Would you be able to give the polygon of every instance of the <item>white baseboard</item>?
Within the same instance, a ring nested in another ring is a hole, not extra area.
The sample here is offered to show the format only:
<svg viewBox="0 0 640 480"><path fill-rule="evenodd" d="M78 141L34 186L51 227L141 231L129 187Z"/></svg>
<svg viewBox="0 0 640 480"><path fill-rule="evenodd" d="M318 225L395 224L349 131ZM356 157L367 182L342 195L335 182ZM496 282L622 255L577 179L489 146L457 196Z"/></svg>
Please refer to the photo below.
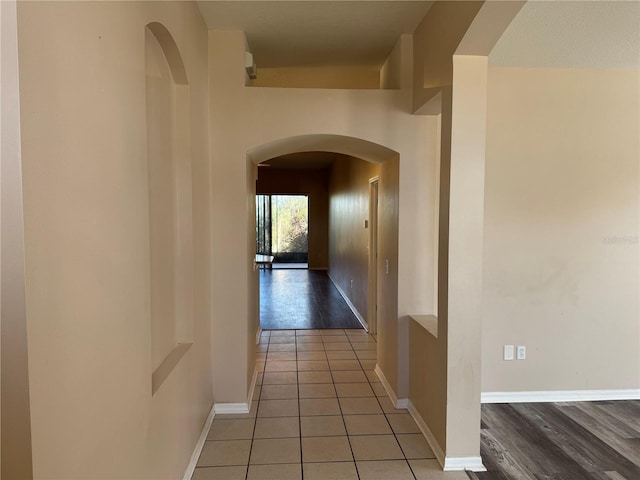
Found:
<svg viewBox="0 0 640 480"><path fill-rule="evenodd" d="M563 391L531 391L509 392L483 392L481 395L481 403L527 403L550 402L602 401L611 400L636 400L640 399L640 389L626 389L624 390L585 390Z"/></svg>
<svg viewBox="0 0 640 480"><path fill-rule="evenodd" d="M248 394L247 401L248 406L250 407L253 400L253 397L257 381L258 374L258 370L257 365L254 369L254 371L251 382Z"/></svg>
<svg viewBox="0 0 640 480"><path fill-rule="evenodd" d="M362 316L360 313L350 300L347 295L339 285L331 276L330 274L327 275L340 294L349 307L352 312L363 327L367 333L369 330L368 323Z"/></svg>
<svg viewBox="0 0 640 480"><path fill-rule="evenodd" d="M481 457L447 457L431 431L424 420L410 400L408 400L408 411L418 426L421 432L434 453L443 470L446 471L459 471L463 470L480 471L487 471L482 462Z"/></svg>
<svg viewBox="0 0 640 480"><path fill-rule="evenodd" d="M257 346L260 342L262 330L263 329L259 326L256 333L256 344Z"/></svg>
<svg viewBox="0 0 640 480"><path fill-rule="evenodd" d="M380 380L386 392L395 408L400 409L407 409L409 404L409 400L405 398L399 399L397 398L396 394L390 385L380 367L377 363L374 371Z"/></svg>
<svg viewBox="0 0 640 480"><path fill-rule="evenodd" d="M256 367L253 374L248 393L247 400L245 403L215 403L213 408L214 408L216 414L245 414L249 413L256 384L257 381L258 371L257 367Z"/></svg>
<svg viewBox="0 0 640 480"><path fill-rule="evenodd" d="M209 431L215 416L215 406L212 405L210 412L204 424L199 438L183 476L183 480L191 480L201 453L204 446Z"/></svg>
<svg viewBox="0 0 640 480"><path fill-rule="evenodd" d="M216 414L245 414L249 413L250 407L248 403L214 403L214 409Z"/></svg>
<svg viewBox="0 0 640 480"><path fill-rule="evenodd" d="M481 457L477 456L478 457L445 457L445 461L443 467L443 471L457 471L468 470L476 472L482 472L487 471L485 466L483 465Z"/></svg>
<svg viewBox="0 0 640 480"><path fill-rule="evenodd" d="M409 399L408 404L408 411L418 426L421 432L434 453L440 465L444 468L445 462L445 454L432 432L411 401Z"/></svg>

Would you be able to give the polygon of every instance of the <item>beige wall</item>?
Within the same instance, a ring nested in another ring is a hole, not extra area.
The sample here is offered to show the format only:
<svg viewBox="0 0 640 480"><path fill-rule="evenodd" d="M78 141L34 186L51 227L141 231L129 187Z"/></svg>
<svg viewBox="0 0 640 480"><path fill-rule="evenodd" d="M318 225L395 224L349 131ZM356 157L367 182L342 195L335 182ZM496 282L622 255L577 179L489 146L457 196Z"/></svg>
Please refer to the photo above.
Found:
<svg viewBox="0 0 640 480"><path fill-rule="evenodd" d="M479 10L483 7L484 1L453 1L436 1L413 34L413 111L419 111L423 105L444 87L451 86L453 74L452 58L461 40L472 23Z"/></svg>
<svg viewBox="0 0 640 480"><path fill-rule="evenodd" d="M34 472L36 478L58 479L117 478L180 478L184 471L212 402L210 354L210 250L208 136L207 31L196 4L183 2L23 2L18 8L24 186L27 306ZM145 24L160 21L173 35L185 66L192 102L189 114L193 187L193 250L198 261L193 267L194 344L153 396L151 390L152 363L149 213L145 81Z"/></svg>
<svg viewBox="0 0 640 480"><path fill-rule="evenodd" d="M640 346L638 291L638 72L495 69L489 71L486 194L486 217L483 221L485 68L483 57L459 57L457 73L451 56L484 2L436 2L414 36L412 59L405 35L399 44L400 80L391 78L399 52L392 54L382 85L401 85L401 90L344 90L329 73L320 76L326 89L245 88L243 33L210 31L208 59L206 30L195 4L179 2L22 3L18 6L23 141L27 307L34 469L36 478L128 478L173 478L181 475L214 395L217 403L246 403L254 370L258 307L257 276L253 268L255 168L249 153L279 140L325 134L346 139L334 151L352 154L359 139L374 145L370 160L383 161L382 177L399 153L399 170L390 171L391 184L381 183L382 217L398 220L397 233L380 234L378 362L396 395L412 400L448 456L476 455L480 356L478 342L482 331L482 391L639 388ZM150 395L153 360L145 82L145 24L160 20L173 34L186 66L192 102L190 116L193 171L193 337L197 340L154 396ZM434 233L438 118L410 115L440 92L442 172L440 178L438 340L423 335L406 315L434 312ZM527 344L529 358L523 362L502 362L502 344ZM468 37L464 52L482 55ZM412 94L410 62L416 67ZM425 393L424 385L436 385L434 393ZM412 368L432 361L424 372ZM382 267L390 259L389 275Z"/></svg>
<svg viewBox="0 0 640 480"><path fill-rule="evenodd" d="M260 168L258 172L258 180L256 186L257 194L308 194L309 210L308 242L309 264L309 269L327 269L329 265L328 237L329 209L328 179L329 169L282 169Z"/></svg>
<svg viewBox="0 0 640 480"><path fill-rule="evenodd" d="M482 240L484 183L486 93L487 57L457 55L452 58L452 86L440 91L440 140L438 253L437 320L437 338L425 332L411 339L410 360L410 401L427 425L444 456L479 460L480 394L480 378L476 373L480 367L480 314L482 302ZM412 320L409 325L413 332L422 327ZM431 364L423 364L426 357ZM439 458L447 467L446 459Z"/></svg>
<svg viewBox="0 0 640 480"><path fill-rule="evenodd" d="M367 66L294 67L263 68L258 65L256 78L249 83L254 87L306 88L349 89L380 89L380 73L378 68Z"/></svg>
<svg viewBox="0 0 640 480"><path fill-rule="evenodd" d="M487 56L455 55L453 59L453 83L451 105L451 147L450 158L447 293L446 331L447 343L447 430L446 455L454 457L479 456L480 416L480 379L477 373L481 361L480 348L482 297L482 249L484 206L484 180L487 98Z"/></svg>
<svg viewBox="0 0 640 480"><path fill-rule="evenodd" d="M7 479L28 480L32 479L31 429L25 288L23 196L20 138L20 114L16 1L5 1L0 3L1 88L1 95L0 188L1 222L0 247L1 284L0 350L1 406L0 417L2 426L1 433L0 477Z"/></svg>
<svg viewBox="0 0 640 480"><path fill-rule="evenodd" d="M482 333L482 391L511 391L627 389L640 388L639 255L639 165L639 71L491 68L489 73L484 270L484 307ZM527 345L526 361L502 361L503 344Z"/></svg>
<svg viewBox="0 0 640 480"><path fill-rule="evenodd" d="M412 337L410 400L433 434L442 451L440 459L446 468L451 457L463 459L466 467L479 468L480 383L481 353L480 349L483 269L482 247L483 229L485 147L487 100L487 56L499 37L521 6L521 2L436 2L415 32L413 41L414 63L413 111L440 117L439 217L438 232L437 339L423 334L422 346ZM424 366L422 348L427 348L432 365ZM411 328L416 329L419 325L412 321ZM425 392L425 384L434 387Z"/></svg>
<svg viewBox="0 0 640 480"><path fill-rule="evenodd" d="M402 73L402 37L400 37L380 70L380 80L379 78L380 88L387 89L401 89Z"/></svg>
<svg viewBox="0 0 640 480"><path fill-rule="evenodd" d="M451 457L478 458L479 454L480 379L472 373L480 368L480 330L475 312L479 311L481 286L477 261L481 256L472 239L482 235L482 197L484 156L484 145L482 141L484 107L481 102L486 97L485 81L482 75L482 64L476 65L476 58L481 62L484 57L460 58L456 72L454 52L484 2L436 2L413 34L413 94L412 111L430 114L433 125L431 134L435 140L432 154L439 164L437 187L433 184L432 195L438 194L438 221L437 231L431 230L431 238L437 234L437 285L428 293L439 297L430 304L437 309L406 313L435 313L437 317L437 339L424 331L410 339L411 348L406 357L410 378L407 396L428 427L444 456ZM407 318L407 336L421 327Z"/></svg>
<svg viewBox="0 0 640 480"><path fill-rule="evenodd" d="M447 372L442 367L443 360L446 356L446 346L444 342L435 337L416 321L410 320L409 324L410 354L410 383L409 398L429 428L441 449L446 445Z"/></svg>
<svg viewBox="0 0 640 480"><path fill-rule="evenodd" d="M225 228L213 228L213 251L217 253L215 259L213 301L215 308L213 324L224 324L227 336L214 345L214 364L224 361L224 367L213 371L230 402L246 401L248 385L242 380L253 366L238 345L246 344L247 338L254 337L258 321L252 316L258 298L248 297L248 282L257 282L257 276L250 267L253 259L246 253L253 239L247 235L247 193L246 186L247 154L257 148L280 140L303 135L325 134L365 140L398 152L400 157L399 178L399 263L390 267L399 269L398 305L389 321L398 329L398 311L413 312L421 302L421 294L411 287L416 281L415 256L431 251L429 244L414 248L414 238L428 216L413 215L412 196L423 180L419 174L421 167L430 163L428 137L430 119L412 116L406 108L409 90L353 90L293 89L245 87L244 55L246 43L242 32L210 31L211 133L213 180L213 216L216 224ZM306 151L328 150L321 145L307 146ZM342 153L348 153L352 141L342 143ZM424 290L434 290L431 283ZM274 157L270 154L259 161ZM366 155L355 155L368 160Z"/></svg>
<svg viewBox="0 0 640 480"><path fill-rule="evenodd" d="M403 263L403 256L407 254L402 248L403 208L402 193L402 178L399 169L402 168L397 157L382 163L379 174L378 209L378 226L377 299L378 303L377 322L377 365L382 371L397 398L406 398L408 366L404 364L401 353L408 352L409 345L404 331L407 327L403 319L405 308L401 295L408 284L400 280L403 274L409 274ZM397 305L398 313L393 309Z"/></svg>
<svg viewBox="0 0 640 480"><path fill-rule="evenodd" d="M245 338L247 352L244 384L249 387L246 397L242 403L243 411L247 412L250 408L258 372L256 363L257 353L256 345L259 341L260 323L260 307L259 303L260 289L259 284L256 280L257 265L251 260L244 265L247 273L246 278L247 298L251 300L247 304L247 323L249 334ZM245 182L245 190L247 209L245 223L246 240L244 256L250 259L255 259L256 247L256 187L258 175L258 166L246 157ZM229 333L228 329L221 330L222 334L213 338L223 342ZM225 385L215 385L214 394L224 389ZM222 365L226 365L229 359L223 359ZM214 366L214 373L218 371L219 366ZM228 352L228 348L224 348L224 352ZM217 327L214 323L214 332Z"/></svg>
<svg viewBox="0 0 640 480"><path fill-rule="evenodd" d="M368 321L368 254L369 232L364 223L369 217L369 180L378 175L379 165L355 158L345 156L336 159L331 170L329 194L329 274L332 280L347 296L362 318Z"/></svg>

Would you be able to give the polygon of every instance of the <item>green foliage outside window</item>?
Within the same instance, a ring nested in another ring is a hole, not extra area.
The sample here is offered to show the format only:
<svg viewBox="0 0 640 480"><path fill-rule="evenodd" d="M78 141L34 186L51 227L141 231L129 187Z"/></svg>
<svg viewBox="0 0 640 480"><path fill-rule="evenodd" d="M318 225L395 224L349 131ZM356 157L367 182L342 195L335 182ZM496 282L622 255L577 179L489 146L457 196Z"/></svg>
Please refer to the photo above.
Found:
<svg viewBox="0 0 640 480"><path fill-rule="evenodd" d="M273 241L272 248L274 253L285 252L307 252L308 232L308 201L306 196L294 195L274 195L272 198L272 213L273 217L272 228L272 235Z"/></svg>

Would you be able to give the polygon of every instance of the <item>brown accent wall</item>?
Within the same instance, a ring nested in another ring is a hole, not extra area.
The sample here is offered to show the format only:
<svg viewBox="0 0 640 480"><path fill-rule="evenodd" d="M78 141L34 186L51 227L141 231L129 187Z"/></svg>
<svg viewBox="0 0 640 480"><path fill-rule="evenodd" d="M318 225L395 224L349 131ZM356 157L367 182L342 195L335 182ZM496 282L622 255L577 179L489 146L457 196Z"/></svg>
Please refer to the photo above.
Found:
<svg viewBox="0 0 640 480"><path fill-rule="evenodd" d="M329 169L280 169L264 167L258 169L258 176L256 187L256 194L304 194L309 196L309 269L327 269L329 265L328 231L329 219Z"/></svg>
<svg viewBox="0 0 640 480"><path fill-rule="evenodd" d="M360 314L366 320L368 316L368 246L369 234L363 223L369 217L369 180L379 174L379 165L355 158L346 156L337 159L332 168L329 183L329 274L338 287L343 291Z"/></svg>

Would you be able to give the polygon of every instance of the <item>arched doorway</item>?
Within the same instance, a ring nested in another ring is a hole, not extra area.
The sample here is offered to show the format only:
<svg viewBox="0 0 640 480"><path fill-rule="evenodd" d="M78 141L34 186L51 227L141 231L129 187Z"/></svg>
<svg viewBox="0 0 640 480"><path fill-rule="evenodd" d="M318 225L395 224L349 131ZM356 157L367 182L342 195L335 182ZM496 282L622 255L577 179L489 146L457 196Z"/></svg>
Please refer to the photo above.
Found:
<svg viewBox="0 0 640 480"><path fill-rule="evenodd" d="M258 165L271 159L302 152L325 152L347 158L357 159L376 165L376 175L366 178L366 211L369 211L369 181L377 177L377 194L380 199L377 221L378 233L376 237L378 252L377 259L368 257L370 241L368 232L371 222L368 217L358 219L358 224L364 235L366 245L364 262L365 266L364 279L365 301L363 311L367 312L373 305L377 305L377 328L379 347L379 361L387 363L390 370L397 369L397 353L398 257L398 235L399 153L381 145L359 138L328 134L311 134L278 139L261 145L252 149L247 152L247 181L254 196L258 169ZM253 319L253 328L259 333L259 275L253 275L249 281L248 300L251 310L250 315ZM255 201L248 211L248 244L255 245ZM370 269L375 276L377 287L374 292L369 293L370 278L369 273ZM349 280L342 278L342 284L347 291L350 287ZM375 295L375 301L367 301L370 294ZM328 265L331 271L331 260Z"/></svg>

